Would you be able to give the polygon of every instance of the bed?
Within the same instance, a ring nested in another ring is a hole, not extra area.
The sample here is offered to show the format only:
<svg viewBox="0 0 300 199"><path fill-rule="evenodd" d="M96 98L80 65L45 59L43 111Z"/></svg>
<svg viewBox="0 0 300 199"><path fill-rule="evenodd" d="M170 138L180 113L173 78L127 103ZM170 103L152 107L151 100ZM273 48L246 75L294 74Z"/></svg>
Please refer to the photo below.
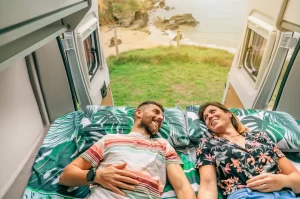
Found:
<svg viewBox="0 0 300 199"><path fill-rule="evenodd" d="M91 105L87 107L86 112L78 111L72 112L56 119L52 124L39 151L33 166L30 179L23 195L23 199L48 198L60 199L65 198L84 198L89 194L89 190L88 186L76 187L68 187L59 185L58 180L63 168L79 155L87 149L104 135L113 133L124 134L129 133L133 123L134 107L109 107ZM197 142L202 136L211 136L205 125L197 119L197 112L200 106L187 106L184 111L177 107L165 109L165 117L162 127L157 135L163 137L169 141L176 150L184 164L183 169L196 194L199 186L199 175L194 168L194 164ZM279 147L300 171L300 130L298 124L289 114L278 112L248 109L231 109L241 120L246 125L252 130L257 130L262 129L268 133L272 140L276 142ZM162 197L167 199L176 198L175 193L171 185L167 181ZM219 192L219 199L223 198Z"/></svg>

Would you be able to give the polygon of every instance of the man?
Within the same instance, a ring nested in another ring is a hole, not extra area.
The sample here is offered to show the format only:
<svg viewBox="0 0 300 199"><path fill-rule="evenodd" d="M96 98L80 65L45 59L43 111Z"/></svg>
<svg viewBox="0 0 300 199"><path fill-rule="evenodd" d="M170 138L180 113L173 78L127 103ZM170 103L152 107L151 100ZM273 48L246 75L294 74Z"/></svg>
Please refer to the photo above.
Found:
<svg viewBox="0 0 300 199"><path fill-rule="evenodd" d="M166 181L167 176L179 199L196 199L195 194L180 165L182 162L173 147L163 138L151 138L151 135L157 134L162 124L164 107L157 103L150 100L139 105L135 113L133 128L129 134L106 135L85 152L68 165L60 176L59 183L68 186L77 186L93 184L97 184L96 186L92 186L90 198L120 199L131 198L160 198L162 194Z"/></svg>

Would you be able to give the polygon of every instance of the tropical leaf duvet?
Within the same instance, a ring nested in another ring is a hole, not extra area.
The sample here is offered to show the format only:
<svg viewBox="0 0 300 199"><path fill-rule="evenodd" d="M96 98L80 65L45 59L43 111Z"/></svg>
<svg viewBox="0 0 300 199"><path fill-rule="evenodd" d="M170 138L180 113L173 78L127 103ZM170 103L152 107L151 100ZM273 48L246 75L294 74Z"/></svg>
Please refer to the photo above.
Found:
<svg viewBox="0 0 300 199"><path fill-rule="evenodd" d="M107 134L116 133L129 133L133 123L133 116L135 109L128 107L111 107L89 106L85 112L79 111L73 112L60 117L53 122L46 136L35 161L29 181L23 196L24 199L40 199L85 198L89 193L89 189L87 186L75 187L69 187L63 186L58 183L59 176L62 172L64 167L103 136ZM191 140L191 132L190 123L194 120L187 116L190 109L187 109L187 115L178 108L171 108L166 110L163 127L159 133L159 136L166 138L176 149L184 164L183 169L196 194L199 186L199 175L194 168L194 162L196 154L196 150L195 146ZM175 193L171 185L167 181L162 198L176 198ZM288 158L300 165L300 153L291 152L286 154ZM289 122L280 116L268 116L273 120L280 122L283 120ZM289 147L298 144L297 143L283 143ZM258 114L254 111L250 111L247 114ZM235 114L245 114L244 110ZM200 124L193 124L198 128ZM296 127L290 126L291 130ZM197 107L192 107L197 111ZM220 194L218 198L223 198ZM196 142L197 135L194 139ZM268 125L263 122L263 125ZM275 138L282 139L281 137Z"/></svg>

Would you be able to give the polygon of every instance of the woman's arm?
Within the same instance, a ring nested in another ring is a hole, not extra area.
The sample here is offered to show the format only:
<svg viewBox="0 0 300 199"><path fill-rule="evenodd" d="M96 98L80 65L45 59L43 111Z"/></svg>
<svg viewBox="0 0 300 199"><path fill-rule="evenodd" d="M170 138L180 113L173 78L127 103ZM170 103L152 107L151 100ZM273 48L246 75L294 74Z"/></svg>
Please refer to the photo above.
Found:
<svg viewBox="0 0 300 199"><path fill-rule="evenodd" d="M269 192L278 191L285 187L287 188L291 188L294 193L300 193L300 174L290 161L285 157L282 157L278 159L278 163L279 167L281 170L281 174L277 174L265 173L254 177L247 181L247 187L256 190L263 192Z"/></svg>
<svg viewBox="0 0 300 199"><path fill-rule="evenodd" d="M167 167L167 176L170 183L174 189L176 193L177 198L180 199L196 199L195 193L191 186L191 185L185 175L183 170L179 164L168 164Z"/></svg>
<svg viewBox="0 0 300 199"><path fill-rule="evenodd" d="M300 173L294 166L291 162L290 160L285 157L283 157L278 159L278 164L282 174L286 175L286 182L283 182L284 186L292 189L294 193L300 193Z"/></svg>
<svg viewBox="0 0 300 199"><path fill-rule="evenodd" d="M200 185L198 193L198 199L217 199L218 197L217 182L216 173L216 169L214 165L203 165L205 166L200 166L199 170L200 178Z"/></svg>

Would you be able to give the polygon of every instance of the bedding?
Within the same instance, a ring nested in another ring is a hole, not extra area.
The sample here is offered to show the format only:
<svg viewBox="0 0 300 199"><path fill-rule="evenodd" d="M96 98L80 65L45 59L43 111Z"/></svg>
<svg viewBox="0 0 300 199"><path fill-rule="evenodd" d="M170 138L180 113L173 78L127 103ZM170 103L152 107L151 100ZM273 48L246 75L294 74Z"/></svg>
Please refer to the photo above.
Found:
<svg viewBox="0 0 300 199"><path fill-rule="evenodd" d="M134 112L134 108L124 107L119 107L115 108L109 107L91 106L84 112L78 111L67 114L56 119L52 124L36 158L28 184L23 195L23 199L49 199L84 198L89 194L89 190L88 186L74 187L67 187L58 184L59 175L62 173L64 167L103 136L109 133L113 133L115 130L119 133L128 133L133 123L132 119ZM196 194L199 186L199 175L194 168L194 163L196 155L196 148L192 146L182 147L190 144L186 137L187 128L185 126L185 121L183 113L177 108L171 108L165 114L166 126L164 131L160 132L160 136L167 138L171 143L176 145L175 149L183 162L183 169ZM176 199L175 193L169 182L167 182L162 197L166 199ZM291 152L285 154L297 167L300 171L300 153ZM178 136L178 131L185 131L185 135L181 132L182 134L180 139L174 138L174 136ZM167 131L171 131L169 125L174 125L173 135ZM120 125L116 125L112 120L114 119ZM223 198L219 193L219 199ZM122 117L115 117L116 114Z"/></svg>
<svg viewBox="0 0 300 199"><path fill-rule="evenodd" d="M84 131L100 132L102 135L115 133L120 134L125 134L129 133L133 125L134 121L134 113L136 109L131 107L119 107L103 106L91 105L87 107L83 121ZM184 114L180 108L174 107L176 108L165 108L164 115L164 120L161 128L158 133L158 136L166 139L175 148L183 148L189 145L189 138L187 132L185 123Z"/></svg>
<svg viewBox="0 0 300 199"><path fill-rule="evenodd" d="M264 110L248 109L242 109L232 108L230 109L240 120L240 121L252 131L258 131L262 130L266 132L273 142L277 144L278 148L284 152L300 152L300 129L297 123L292 116L286 113L282 112L268 111ZM186 113L188 126L188 130L191 143L193 146L197 146L198 140L202 137L212 136L203 122L199 120L197 114L199 109L198 105L186 106Z"/></svg>

